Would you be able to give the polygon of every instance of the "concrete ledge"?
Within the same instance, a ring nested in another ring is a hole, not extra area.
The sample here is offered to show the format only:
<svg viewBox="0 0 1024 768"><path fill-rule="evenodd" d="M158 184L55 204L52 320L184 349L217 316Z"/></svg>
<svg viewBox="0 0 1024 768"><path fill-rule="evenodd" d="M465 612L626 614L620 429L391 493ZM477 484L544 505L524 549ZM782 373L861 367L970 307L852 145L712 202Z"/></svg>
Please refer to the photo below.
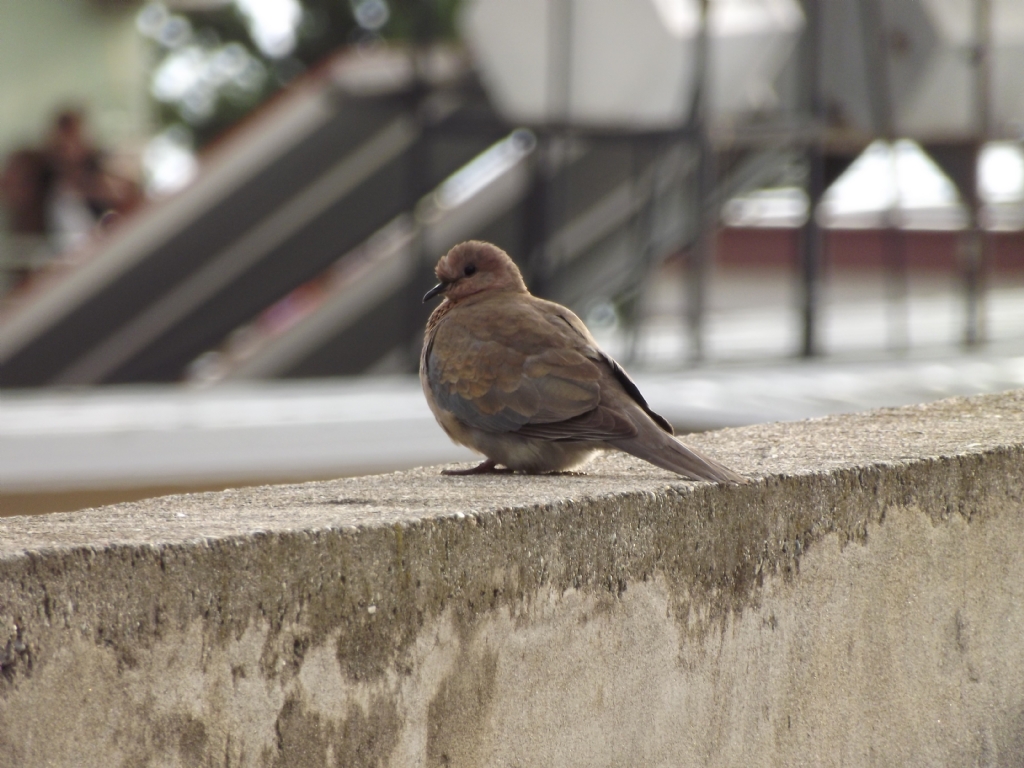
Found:
<svg viewBox="0 0 1024 768"><path fill-rule="evenodd" d="M583 476L447 478L432 468L375 477L164 498L71 514L0 521L0 765L179 766L1019 765L1024 748L1024 391L871 413L716 432L692 441L760 481L744 488L688 483L627 457L607 457Z"/></svg>

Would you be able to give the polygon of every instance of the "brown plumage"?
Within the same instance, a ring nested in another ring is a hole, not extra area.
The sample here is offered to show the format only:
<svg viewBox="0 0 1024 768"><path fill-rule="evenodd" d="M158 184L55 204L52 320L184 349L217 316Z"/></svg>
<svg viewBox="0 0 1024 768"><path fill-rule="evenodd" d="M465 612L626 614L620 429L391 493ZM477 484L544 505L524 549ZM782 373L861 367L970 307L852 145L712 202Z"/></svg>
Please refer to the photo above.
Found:
<svg viewBox="0 0 1024 768"><path fill-rule="evenodd" d="M445 297L428 321L420 365L421 384L432 412L451 439L488 457L477 468L447 474L465 474L494 471L497 465L529 473L569 470L581 466L602 450L618 449L691 479L741 483L747 479L677 441L668 422L652 411L626 372L601 350L581 320L566 307L530 295L516 266L504 251L489 243L470 241L453 247L438 263L435 271L440 283L425 295L424 302L437 295Z"/></svg>

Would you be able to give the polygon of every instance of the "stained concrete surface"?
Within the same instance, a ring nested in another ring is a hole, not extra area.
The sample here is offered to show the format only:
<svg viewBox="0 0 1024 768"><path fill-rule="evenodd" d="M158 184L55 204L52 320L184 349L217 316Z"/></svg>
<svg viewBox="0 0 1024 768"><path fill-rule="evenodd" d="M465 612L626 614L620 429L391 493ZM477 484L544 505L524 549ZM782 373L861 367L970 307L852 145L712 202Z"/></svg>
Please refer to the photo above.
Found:
<svg viewBox="0 0 1024 768"><path fill-rule="evenodd" d="M757 481L744 487L689 483L629 457L603 457L583 475L442 478L434 467L380 476L164 498L77 513L5 519L0 529L0 765L507 766L554 765L1021 765L1024 751L1024 391L786 424L763 425L696 436L692 442Z"/></svg>

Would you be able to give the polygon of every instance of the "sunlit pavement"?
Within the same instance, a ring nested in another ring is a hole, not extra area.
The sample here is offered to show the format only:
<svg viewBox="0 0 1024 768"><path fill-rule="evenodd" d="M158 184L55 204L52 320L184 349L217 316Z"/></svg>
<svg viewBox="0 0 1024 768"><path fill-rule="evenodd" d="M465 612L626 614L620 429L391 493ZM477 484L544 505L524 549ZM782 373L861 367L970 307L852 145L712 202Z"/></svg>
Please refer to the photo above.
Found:
<svg viewBox="0 0 1024 768"><path fill-rule="evenodd" d="M0 418L0 491L7 493L140 486L276 482L384 471L424 464L471 460L470 453L451 444L433 420L414 376L377 379L235 384L203 389L176 387L137 387L65 392L5 393ZM822 361L729 366L673 372L641 372L635 376L652 407L685 431L777 420L788 420L1024 387L1024 356L981 355L833 363Z"/></svg>
<svg viewBox="0 0 1024 768"><path fill-rule="evenodd" d="M82 391L5 393L0 420L0 492L154 485L275 482L383 471L426 463L465 460L471 455L451 444L433 420L414 377L400 377L220 385L206 389L173 386L111 387Z"/></svg>

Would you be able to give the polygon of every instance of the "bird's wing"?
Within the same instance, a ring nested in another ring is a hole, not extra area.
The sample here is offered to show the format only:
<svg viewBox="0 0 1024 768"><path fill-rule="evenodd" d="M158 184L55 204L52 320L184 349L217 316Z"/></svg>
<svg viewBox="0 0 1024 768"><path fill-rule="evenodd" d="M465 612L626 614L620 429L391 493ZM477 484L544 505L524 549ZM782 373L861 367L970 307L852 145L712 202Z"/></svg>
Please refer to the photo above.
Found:
<svg viewBox="0 0 1024 768"><path fill-rule="evenodd" d="M453 309L437 327L424 357L427 381L438 405L467 425L491 433L511 433L551 440L606 440L628 438L637 434L635 425L623 415L601 404L602 379L609 375L589 343L568 321L553 314L547 303L528 297L503 297L503 301L490 300Z"/></svg>
<svg viewBox="0 0 1024 768"><path fill-rule="evenodd" d="M669 434L674 436L674 428L665 418L653 411L635 383L623 368L616 361L601 350L585 325L575 314L556 304L549 302L543 302L556 317L567 325L583 340L587 355L606 365L610 374L631 400L635 402L661 429Z"/></svg>
<svg viewBox="0 0 1024 768"><path fill-rule="evenodd" d="M601 352L602 357L615 379L626 393L655 423L660 429L671 435L675 435L673 426L663 417L651 409L637 386L622 367L613 359Z"/></svg>

